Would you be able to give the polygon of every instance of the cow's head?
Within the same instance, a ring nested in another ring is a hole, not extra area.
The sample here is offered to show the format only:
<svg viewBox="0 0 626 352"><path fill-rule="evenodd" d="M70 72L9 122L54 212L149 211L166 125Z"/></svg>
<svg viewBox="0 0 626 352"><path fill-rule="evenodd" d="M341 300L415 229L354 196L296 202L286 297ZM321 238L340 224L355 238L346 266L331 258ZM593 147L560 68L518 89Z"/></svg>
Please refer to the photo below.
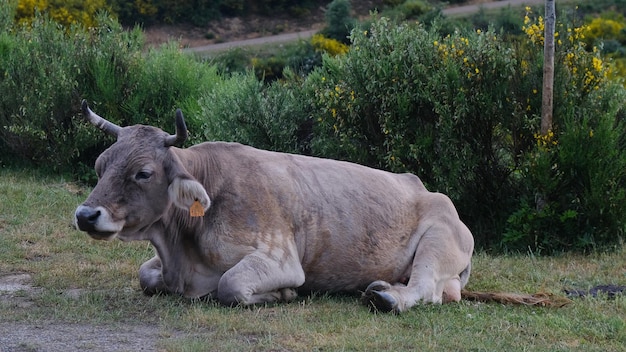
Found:
<svg viewBox="0 0 626 352"><path fill-rule="evenodd" d="M116 137L117 141L100 155L96 161L95 168L98 178L98 183L85 202L75 210L75 221L77 228L97 239L111 239L117 237L124 240L145 239L143 233L162 217L172 204L188 210L196 200L206 209L210 206L210 201L204 187L189 174L171 147L184 141L188 135L181 110L176 110L176 135L170 135L155 127L139 125L126 127L120 127L102 118L90 110L86 101L82 101L82 112L89 121L106 133Z"/></svg>

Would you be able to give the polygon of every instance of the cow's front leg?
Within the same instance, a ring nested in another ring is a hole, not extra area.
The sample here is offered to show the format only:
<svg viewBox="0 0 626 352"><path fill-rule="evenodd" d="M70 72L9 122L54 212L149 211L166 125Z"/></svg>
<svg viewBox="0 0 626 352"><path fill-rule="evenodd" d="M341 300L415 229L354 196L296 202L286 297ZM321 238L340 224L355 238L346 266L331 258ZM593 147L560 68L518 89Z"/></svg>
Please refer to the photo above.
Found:
<svg viewBox="0 0 626 352"><path fill-rule="evenodd" d="M284 256L276 253L269 254L256 252L245 257L233 267L224 273L219 282L217 296L219 302L225 306L259 304L280 301L293 301L297 296L296 288L302 285L306 277L296 254Z"/></svg>
<svg viewBox="0 0 626 352"><path fill-rule="evenodd" d="M148 295L153 295L159 293L169 293L168 289L164 282L162 274L162 262L158 256L154 256L153 258L145 262L140 266L139 273L140 285L144 293Z"/></svg>

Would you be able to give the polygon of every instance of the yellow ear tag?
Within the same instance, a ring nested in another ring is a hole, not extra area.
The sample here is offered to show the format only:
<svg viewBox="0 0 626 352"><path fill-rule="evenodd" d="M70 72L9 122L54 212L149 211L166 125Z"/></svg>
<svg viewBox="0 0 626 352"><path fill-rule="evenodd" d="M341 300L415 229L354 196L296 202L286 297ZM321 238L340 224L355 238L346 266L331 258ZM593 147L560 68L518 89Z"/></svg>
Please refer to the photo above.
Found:
<svg viewBox="0 0 626 352"><path fill-rule="evenodd" d="M191 218L192 217L200 217L204 216L205 212L204 208L198 200L196 200L191 206L189 210Z"/></svg>

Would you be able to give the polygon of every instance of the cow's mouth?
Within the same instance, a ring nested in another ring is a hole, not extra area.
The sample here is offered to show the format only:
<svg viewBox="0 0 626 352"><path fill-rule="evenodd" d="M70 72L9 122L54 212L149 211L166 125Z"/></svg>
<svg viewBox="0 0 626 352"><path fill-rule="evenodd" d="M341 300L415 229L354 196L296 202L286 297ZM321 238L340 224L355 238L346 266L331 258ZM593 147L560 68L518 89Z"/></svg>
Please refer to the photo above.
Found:
<svg viewBox="0 0 626 352"><path fill-rule="evenodd" d="M93 232L87 232L90 237L96 240L103 240L107 241L111 240L115 238L117 234L116 232L99 232L95 231Z"/></svg>

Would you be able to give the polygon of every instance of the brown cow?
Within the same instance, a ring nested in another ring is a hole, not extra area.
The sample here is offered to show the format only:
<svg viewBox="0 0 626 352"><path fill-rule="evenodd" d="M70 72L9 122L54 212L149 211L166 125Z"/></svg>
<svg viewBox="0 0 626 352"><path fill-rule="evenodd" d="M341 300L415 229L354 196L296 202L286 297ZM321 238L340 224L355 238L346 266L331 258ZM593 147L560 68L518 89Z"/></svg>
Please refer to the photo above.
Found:
<svg viewBox="0 0 626 352"><path fill-rule="evenodd" d="M429 192L415 175L390 173L347 162L266 151L235 143L209 142L182 149L173 146L186 139L186 127L180 109L176 113L176 135L170 135L154 127L139 125L122 128L105 120L91 111L84 100L81 110L91 123L117 138L116 142L98 157L95 168L99 181L85 202L75 210L76 227L97 239L149 240L156 249L156 255L140 266L140 285L146 293L167 292L192 297L211 296L224 305L247 304L295 300L298 291L363 292L363 301L375 310L401 312L419 303L438 303L461 300L461 290L469 279L474 241L470 232L460 219L450 199L443 194ZM189 216L192 206L207 211L202 217Z"/></svg>

